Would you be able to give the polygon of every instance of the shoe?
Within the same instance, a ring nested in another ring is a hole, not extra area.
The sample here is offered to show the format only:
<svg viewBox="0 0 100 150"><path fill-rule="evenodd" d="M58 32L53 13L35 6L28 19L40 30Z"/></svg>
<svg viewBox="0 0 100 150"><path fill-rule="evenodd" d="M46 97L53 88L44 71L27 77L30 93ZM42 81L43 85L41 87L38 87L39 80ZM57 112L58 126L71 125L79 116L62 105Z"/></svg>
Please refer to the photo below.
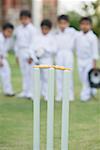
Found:
<svg viewBox="0 0 100 150"><path fill-rule="evenodd" d="M89 98L81 98L82 103L83 102L87 102L91 100L91 97L87 97Z"/></svg>
<svg viewBox="0 0 100 150"><path fill-rule="evenodd" d="M15 95L15 93L8 93L4 94L6 97L14 97Z"/></svg>
<svg viewBox="0 0 100 150"><path fill-rule="evenodd" d="M69 101L72 102L74 101L74 96L69 96Z"/></svg>
<svg viewBox="0 0 100 150"><path fill-rule="evenodd" d="M15 97L20 98L22 98L30 100L33 99L31 94L27 94L27 95L23 92L20 93L16 95L18 96Z"/></svg>
<svg viewBox="0 0 100 150"><path fill-rule="evenodd" d="M92 97L95 97L97 93L97 90L96 89L92 89L91 94Z"/></svg>
<svg viewBox="0 0 100 150"><path fill-rule="evenodd" d="M63 101L62 100L62 98L58 96L57 98L56 96L56 101L59 102Z"/></svg>
<svg viewBox="0 0 100 150"><path fill-rule="evenodd" d="M92 97L91 93L87 92L89 93L83 94L85 93L81 93L80 98L82 102L86 102L90 100Z"/></svg>
<svg viewBox="0 0 100 150"><path fill-rule="evenodd" d="M48 99L45 95L44 97L44 101L46 101L47 103Z"/></svg>
<svg viewBox="0 0 100 150"><path fill-rule="evenodd" d="M75 100L73 99L68 100L71 102L72 102Z"/></svg>
<svg viewBox="0 0 100 150"><path fill-rule="evenodd" d="M29 95L25 96L25 98L29 100L33 100L33 96Z"/></svg>
<svg viewBox="0 0 100 150"><path fill-rule="evenodd" d="M23 92L20 93L15 96L18 98L25 98L25 93Z"/></svg>

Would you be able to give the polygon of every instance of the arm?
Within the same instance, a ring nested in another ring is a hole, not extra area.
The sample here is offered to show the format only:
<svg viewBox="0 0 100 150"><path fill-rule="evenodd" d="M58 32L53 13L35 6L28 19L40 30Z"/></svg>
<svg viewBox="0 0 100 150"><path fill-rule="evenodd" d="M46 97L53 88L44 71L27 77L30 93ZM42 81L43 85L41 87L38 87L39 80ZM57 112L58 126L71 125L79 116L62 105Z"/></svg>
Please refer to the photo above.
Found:
<svg viewBox="0 0 100 150"><path fill-rule="evenodd" d="M98 40L96 36L94 36L92 44L93 56L93 68L96 68L96 61L97 61L99 57L98 46Z"/></svg>
<svg viewBox="0 0 100 150"><path fill-rule="evenodd" d="M0 67L3 67L3 60L6 54L5 55L4 47L4 43L2 37L0 37Z"/></svg>
<svg viewBox="0 0 100 150"><path fill-rule="evenodd" d="M0 56L3 56L3 44L1 40L0 43Z"/></svg>
<svg viewBox="0 0 100 150"><path fill-rule="evenodd" d="M52 54L56 54L57 52L57 41L55 35L52 37L52 41L51 44L52 48L51 52Z"/></svg>
<svg viewBox="0 0 100 150"><path fill-rule="evenodd" d="M50 38L50 42L49 43L46 47L45 51L51 54L52 56L52 54L56 54L57 50L57 42L56 35L52 34Z"/></svg>
<svg viewBox="0 0 100 150"><path fill-rule="evenodd" d="M37 32L36 29L32 28L30 31L30 39L29 52L29 61L28 59L29 64L33 63L31 62L38 63L38 60L35 54L34 48L35 38L37 36Z"/></svg>
<svg viewBox="0 0 100 150"><path fill-rule="evenodd" d="M16 37L16 35L14 35L13 38L13 46L14 52L16 57L18 57L18 52L19 48L18 47L18 43Z"/></svg>
<svg viewBox="0 0 100 150"><path fill-rule="evenodd" d="M13 36L12 40L13 38L12 43L13 48L15 55L16 59L16 63L19 64L19 60L18 57L19 51L17 37L17 28L14 32Z"/></svg>
<svg viewBox="0 0 100 150"><path fill-rule="evenodd" d="M3 60L2 62L3 58L2 49L3 49L2 44L0 41L0 67L4 66L3 65Z"/></svg>
<svg viewBox="0 0 100 150"><path fill-rule="evenodd" d="M6 40L6 43L2 37L0 37L0 55L2 58L6 57L8 49L8 40Z"/></svg>

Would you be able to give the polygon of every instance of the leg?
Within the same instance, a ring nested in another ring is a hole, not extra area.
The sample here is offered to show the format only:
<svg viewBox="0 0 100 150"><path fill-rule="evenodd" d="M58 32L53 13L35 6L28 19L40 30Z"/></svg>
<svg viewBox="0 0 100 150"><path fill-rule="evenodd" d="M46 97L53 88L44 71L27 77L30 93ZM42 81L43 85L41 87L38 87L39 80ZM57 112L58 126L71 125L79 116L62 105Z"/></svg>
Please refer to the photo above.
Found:
<svg viewBox="0 0 100 150"><path fill-rule="evenodd" d="M48 94L47 96L48 90L48 70L44 69L42 69L41 72L41 93L42 95L45 99L46 101L48 98Z"/></svg>
<svg viewBox="0 0 100 150"><path fill-rule="evenodd" d="M65 54L64 58L65 56L64 61L64 66L67 68L71 68L71 70L69 78L70 82L69 80L69 87L70 85L69 90L69 100L72 101L74 100L74 85L73 72L73 55L70 51L67 56L67 59Z"/></svg>
<svg viewBox="0 0 100 150"><path fill-rule="evenodd" d="M83 67L79 66L79 72L80 78L82 85L81 98L82 101L86 101L90 99L91 97L91 89L89 85L88 78L88 73L90 69L90 67L89 66Z"/></svg>
<svg viewBox="0 0 100 150"><path fill-rule="evenodd" d="M42 86L41 91L42 96L44 96L45 100L48 100L48 70L46 69L42 69L41 72L41 88ZM51 57L49 58L44 58L40 60L40 64L43 65L52 65L53 63L53 61Z"/></svg>
<svg viewBox="0 0 100 150"><path fill-rule="evenodd" d="M1 75L3 87L3 90L5 95L10 95L8 96L13 95L14 95L11 82L11 72L10 67L7 61L5 59L4 61L4 65L1 69Z"/></svg>
<svg viewBox="0 0 100 150"><path fill-rule="evenodd" d="M19 97L23 97L30 98L31 97L31 93L32 79L31 81L32 77L32 65L29 65L26 59L19 58L20 67L22 75L22 92L17 96Z"/></svg>
<svg viewBox="0 0 100 150"><path fill-rule="evenodd" d="M56 86L57 90L56 101L60 101L62 98L62 86L63 82L62 84L63 80L63 72L59 70L57 70L56 73ZM63 55L59 55L58 53L58 56L56 58L56 65L63 66L64 65L63 60Z"/></svg>
<svg viewBox="0 0 100 150"><path fill-rule="evenodd" d="M27 63L26 61L26 68L27 68L24 75L24 86L25 96L31 98L32 96L32 83L33 85L32 80L32 65Z"/></svg>
<svg viewBox="0 0 100 150"><path fill-rule="evenodd" d="M70 74L70 78L69 76L70 82L70 87L69 92L70 96L69 94L69 100L72 101L74 100L74 83L73 74L73 70Z"/></svg>
<svg viewBox="0 0 100 150"><path fill-rule="evenodd" d="M56 101L60 101L62 98L62 90L63 86L62 88L63 76L63 72L61 70L57 70L56 73L56 84L57 90Z"/></svg>

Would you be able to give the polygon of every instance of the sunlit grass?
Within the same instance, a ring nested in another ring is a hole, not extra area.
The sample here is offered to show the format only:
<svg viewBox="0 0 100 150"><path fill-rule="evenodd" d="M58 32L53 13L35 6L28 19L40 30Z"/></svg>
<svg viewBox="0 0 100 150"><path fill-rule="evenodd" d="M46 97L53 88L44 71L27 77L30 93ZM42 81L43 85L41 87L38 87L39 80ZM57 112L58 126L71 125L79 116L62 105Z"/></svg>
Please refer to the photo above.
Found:
<svg viewBox="0 0 100 150"><path fill-rule="evenodd" d="M32 136L33 130L32 128L33 124L32 120L33 116L32 112L33 106L32 101L20 100L14 97L15 98L8 98L4 97L0 89L0 150L32 150L32 146L33 138ZM69 150L100 150L100 96L99 91L96 97L96 99L92 99L92 100L86 103L82 103L80 100L79 95L80 89L80 85L76 71L75 72L75 90L76 100L70 104L70 119L69 140ZM61 103L55 103L55 110L54 139L54 150L60 150L61 130ZM47 104L42 99L41 104L41 150L45 150L46 144L46 114ZM10 61L12 68L13 84L15 91L19 92L21 89L20 83L21 83L20 73L16 64L13 58L13 56L10 56Z"/></svg>

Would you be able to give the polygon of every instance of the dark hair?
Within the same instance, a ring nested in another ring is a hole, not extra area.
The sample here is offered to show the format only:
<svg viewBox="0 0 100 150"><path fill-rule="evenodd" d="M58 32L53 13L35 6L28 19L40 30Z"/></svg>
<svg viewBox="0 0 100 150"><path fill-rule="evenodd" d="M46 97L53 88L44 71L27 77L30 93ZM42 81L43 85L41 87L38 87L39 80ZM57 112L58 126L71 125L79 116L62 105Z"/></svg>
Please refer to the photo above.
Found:
<svg viewBox="0 0 100 150"><path fill-rule="evenodd" d="M5 23L2 27L2 30L10 29L14 30L14 28L13 24L12 24L8 22L9 23Z"/></svg>
<svg viewBox="0 0 100 150"><path fill-rule="evenodd" d="M50 29L52 28L52 22L48 19L44 19L41 23L41 27L46 26Z"/></svg>
<svg viewBox="0 0 100 150"><path fill-rule="evenodd" d="M20 13L20 18L23 17L27 17L31 18L32 16L30 11L28 10L22 10Z"/></svg>
<svg viewBox="0 0 100 150"><path fill-rule="evenodd" d="M65 20L67 22L69 22L69 16L67 15L62 15L58 16L58 21Z"/></svg>
<svg viewBox="0 0 100 150"><path fill-rule="evenodd" d="M81 24L83 21L86 21L90 23L91 25L92 23L92 19L89 17L82 17L80 21Z"/></svg>

